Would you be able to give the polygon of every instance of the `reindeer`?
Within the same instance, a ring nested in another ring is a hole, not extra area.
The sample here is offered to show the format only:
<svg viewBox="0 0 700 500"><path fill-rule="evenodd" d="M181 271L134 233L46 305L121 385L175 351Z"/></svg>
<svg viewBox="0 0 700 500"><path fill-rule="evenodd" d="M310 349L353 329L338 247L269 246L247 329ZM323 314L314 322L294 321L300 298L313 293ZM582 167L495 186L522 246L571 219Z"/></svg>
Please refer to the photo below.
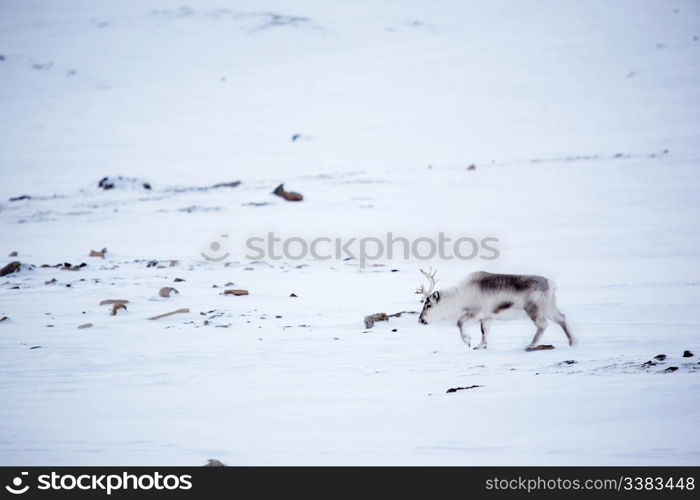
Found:
<svg viewBox="0 0 700 500"><path fill-rule="evenodd" d="M427 324L442 320L456 321L463 341L470 348L471 340L466 328L471 322L480 322L482 337L481 342L474 349L486 349L488 334L493 319L506 320L528 317L535 323L537 330L528 348L537 345L548 324L547 319L551 319L561 327L566 335L571 347L577 343L567 325L565 316L556 308L555 287L553 282L541 276L529 275L494 274L480 271L471 274L457 286L439 291L433 291L437 282L435 278L436 272L419 270L430 281L428 290L422 284L415 292L425 297L419 319L420 324Z"/></svg>

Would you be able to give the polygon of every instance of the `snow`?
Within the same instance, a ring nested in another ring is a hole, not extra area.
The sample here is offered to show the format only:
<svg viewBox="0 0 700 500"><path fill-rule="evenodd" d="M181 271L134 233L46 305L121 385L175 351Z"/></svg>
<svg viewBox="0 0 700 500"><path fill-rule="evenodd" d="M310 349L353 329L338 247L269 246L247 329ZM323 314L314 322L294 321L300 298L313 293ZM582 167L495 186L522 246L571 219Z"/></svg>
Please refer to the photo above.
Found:
<svg viewBox="0 0 700 500"><path fill-rule="evenodd" d="M700 465L698 355L700 351L700 122L696 116L700 99L700 12L695 2L497 2L213 2L46 2L0 1L0 232L0 265L19 259L24 269L0 280L0 356L0 465L198 465L213 457L227 464ZM535 327L526 321L494 323L487 351L467 350L454 325L420 325L411 313L365 329L361 319L370 313L418 310L419 269L433 265L444 287L477 270L545 275L558 283L558 301L581 345L570 349L558 327L551 323L542 340L554 350L525 353ZM248 260L245 240L270 232L282 238L438 237L498 237L498 260L377 259L362 267L357 260ZM279 183L305 197L292 204L270 194ZM129 299L128 309L112 316L103 299ZM96 185L104 176L126 179L107 192ZM79 272L38 266L87 262ZM152 322L146 318L180 308L192 311ZM248 288L249 296L222 296L225 288ZM202 253L231 254L220 263L203 259ZM163 285L180 291L166 299L157 295ZM661 353L668 357L647 368L641 365ZM105 260L87 254L107 247ZM483 386L447 394L449 387ZM209 187L240 180L238 187Z"/></svg>

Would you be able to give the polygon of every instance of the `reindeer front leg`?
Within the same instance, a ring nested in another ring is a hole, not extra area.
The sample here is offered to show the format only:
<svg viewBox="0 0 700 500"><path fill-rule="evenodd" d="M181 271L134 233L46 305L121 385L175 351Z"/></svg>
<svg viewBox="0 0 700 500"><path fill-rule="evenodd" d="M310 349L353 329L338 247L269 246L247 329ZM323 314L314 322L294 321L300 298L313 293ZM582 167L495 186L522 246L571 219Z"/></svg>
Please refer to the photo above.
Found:
<svg viewBox="0 0 700 500"><path fill-rule="evenodd" d="M471 341L470 337L467 332L467 324L473 320L475 316L472 312L467 311L457 320L457 325L460 331L461 337L464 343L469 347Z"/></svg>
<svg viewBox="0 0 700 500"><path fill-rule="evenodd" d="M481 329L482 337L481 343L473 349L487 349L487 339L489 331L490 326L492 321L489 317L481 320L480 325Z"/></svg>

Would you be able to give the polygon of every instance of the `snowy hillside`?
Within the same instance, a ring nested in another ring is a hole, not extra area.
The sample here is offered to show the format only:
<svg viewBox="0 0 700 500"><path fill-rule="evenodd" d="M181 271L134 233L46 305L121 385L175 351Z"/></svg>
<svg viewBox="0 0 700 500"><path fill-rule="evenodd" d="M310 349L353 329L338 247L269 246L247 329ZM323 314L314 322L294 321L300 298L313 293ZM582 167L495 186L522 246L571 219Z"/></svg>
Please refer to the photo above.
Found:
<svg viewBox="0 0 700 500"><path fill-rule="evenodd" d="M700 8L696 2L538 2L274 1L120 2L0 0L0 267L19 260L21 270L0 277L0 465L198 465L213 457L227 464L700 465L700 206ZM524 352L535 331L531 321L495 322L487 351L468 350L453 324L423 326L409 313L365 329L365 315L420 310L418 268L436 267L441 286L452 286L473 270L545 275L558 283L558 300L581 344L571 349L554 323L542 338L554 350ZM406 238L498 238L499 259L378 259L251 258L245 241L272 233L281 238L385 238L387 233ZM280 183L305 197L290 203L270 193ZM129 300L113 317L105 299ZM147 319L182 307L190 311L156 320ZM226 289L247 289L249 296L224 295ZM169 298L158 295L161 287L175 287ZM88 256L106 247L105 258Z"/></svg>

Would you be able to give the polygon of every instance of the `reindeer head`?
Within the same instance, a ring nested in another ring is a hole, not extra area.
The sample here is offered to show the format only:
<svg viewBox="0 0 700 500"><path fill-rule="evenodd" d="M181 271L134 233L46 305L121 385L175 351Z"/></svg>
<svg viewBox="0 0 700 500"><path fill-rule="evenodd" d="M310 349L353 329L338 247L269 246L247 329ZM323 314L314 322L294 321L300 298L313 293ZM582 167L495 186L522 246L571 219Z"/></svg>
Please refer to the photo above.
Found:
<svg viewBox="0 0 700 500"><path fill-rule="evenodd" d="M428 324L429 320L432 315L432 309L437 306L440 300L440 293L437 291L433 291L437 282L435 278L436 272L431 269L428 273L423 270L419 270L429 281L429 288L426 290L422 284L415 292L416 294L424 295L423 308L419 317L419 322L423 324Z"/></svg>

